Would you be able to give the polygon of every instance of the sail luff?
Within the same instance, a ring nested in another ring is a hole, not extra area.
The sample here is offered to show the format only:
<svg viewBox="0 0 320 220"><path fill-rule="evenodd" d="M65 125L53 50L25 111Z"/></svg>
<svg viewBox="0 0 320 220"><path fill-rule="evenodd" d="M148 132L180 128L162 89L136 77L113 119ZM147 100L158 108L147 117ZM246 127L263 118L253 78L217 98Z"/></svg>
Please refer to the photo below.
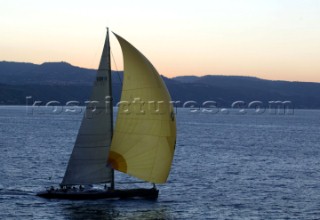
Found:
<svg viewBox="0 0 320 220"><path fill-rule="evenodd" d="M106 159L107 159L111 142L113 129L112 124L112 113L113 115L112 106L111 76L110 59L110 53L109 34L107 32L99 66L93 88L90 100L87 104L85 112L75 143L61 186L62 185L91 184L98 183L106 183L111 181L111 168L106 165Z"/></svg>

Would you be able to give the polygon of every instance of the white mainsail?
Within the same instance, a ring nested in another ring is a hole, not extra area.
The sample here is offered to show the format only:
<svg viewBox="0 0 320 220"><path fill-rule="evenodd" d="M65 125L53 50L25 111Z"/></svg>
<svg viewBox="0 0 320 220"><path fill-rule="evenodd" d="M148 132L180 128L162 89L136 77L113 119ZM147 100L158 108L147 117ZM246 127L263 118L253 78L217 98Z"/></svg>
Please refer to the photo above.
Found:
<svg viewBox="0 0 320 220"><path fill-rule="evenodd" d="M61 185L91 184L98 183L106 183L111 181L112 177L112 169L105 164L108 157L110 145L111 144L113 120L112 105L111 96L112 98L111 83L110 50L109 37L108 31L107 34L104 46L99 67L93 89L90 101L87 105L85 112L72 153L70 157L67 169Z"/></svg>

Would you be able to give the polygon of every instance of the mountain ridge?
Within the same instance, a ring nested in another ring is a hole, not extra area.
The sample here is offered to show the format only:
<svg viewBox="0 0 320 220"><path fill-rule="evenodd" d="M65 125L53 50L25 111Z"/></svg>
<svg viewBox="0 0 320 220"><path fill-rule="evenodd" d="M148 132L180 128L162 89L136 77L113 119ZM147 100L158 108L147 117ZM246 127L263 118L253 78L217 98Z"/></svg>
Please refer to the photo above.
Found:
<svg viewBox="0 0 320 220"><path fill-rule="evenodd" d="M295 108L320 108L320 101L318 97L320 93L320 83L308 82L294 82L279 80L266 80L255 77L245 76L206 75L204 76L180 76L169 78L162 76L174 101L180 101L180 103L184 103L188 101L194 101L200 105L206 101L215 101L219 107L231 107L234 102L241 101L248 103L255 101L260 101L266 104L271 101L291 101ZM18 104L22 105L26 104L26 96L31 96L37 100L47 101L54 100L64 103L68 100L78 100L82 102L88 99L95 76L97 70L78 67L65 62L47 62L39 64L2 61L0 64L0 104ZM114 101L118 102L120 98L121 83L123 76L123 71L113 71L112 74Z"/></svg>

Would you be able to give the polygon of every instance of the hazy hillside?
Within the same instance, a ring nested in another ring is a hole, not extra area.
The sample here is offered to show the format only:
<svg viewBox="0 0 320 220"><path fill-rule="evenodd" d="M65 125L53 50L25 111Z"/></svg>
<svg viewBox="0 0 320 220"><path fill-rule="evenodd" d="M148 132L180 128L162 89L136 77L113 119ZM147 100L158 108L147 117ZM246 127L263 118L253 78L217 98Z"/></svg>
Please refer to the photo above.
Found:
<svg viewBox="0 0 320 220"><path fill-rule="evenodd" d="M7 62L0 62L0 83L14 85L46 84L51 85L86 85L91 86L96 74L96 70L92 69L87 69L73 66L66 62L46 63L39 65L27 63ZM119 83L119 77L114 74L114 81Z"/></svg>
<svg viewBox="0 0 320 220"><path fill-rule="evenodd" d="M253 77L231 76L208 75L203 77L191 76L184 76L176 77L171 79L164 77L163 78L168 88L173 100L183 102L194 100L200 104L205 101L216 101L219 107L231 107L231 104L236 101L244 101L248 103L252 101L261 101L266 104L270 101L291 101L295 108L320 108L320 83L290 82L265 80ZM25 104L26 96L32 96L34 100L41 100L45 102L52 100L56 100L62 103L73 100L83 102L88 99L93 81L95 77L96 70L76 67L64 62L52 63L46 63L39 65L29 63L7 62L0 62L0 104ZM112 77L114 88L113 94L115 102L119 101L121 84L122 72L113 72Z"/></svg>
<svg viewBox="0 0 320 220"><path fill-rule="evenodd" d="M182 76L173 78L173 79L191 87L198 87L197 91L197 96L202 90L201 98L200 99L213 97L216 101L221 99L223 104L230 103L230 101L241 100L248 102L256 100L264 102L273 101L292 101L292 102L296 108L320 108L320 83L300 82L276 81L259 79L255 77L237 76L230 76L208 75L207 76L199 77ZM210 95L206 95L206 91L210 91Z"/></svg>

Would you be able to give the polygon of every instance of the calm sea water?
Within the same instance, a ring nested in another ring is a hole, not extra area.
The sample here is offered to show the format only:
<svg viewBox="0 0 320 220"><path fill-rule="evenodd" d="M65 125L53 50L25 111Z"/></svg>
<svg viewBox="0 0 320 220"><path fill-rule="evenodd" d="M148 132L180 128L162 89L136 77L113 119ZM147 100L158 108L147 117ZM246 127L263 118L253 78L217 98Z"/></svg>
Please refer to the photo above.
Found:
<svg viewBox="0 0 320 220"><path fill-rule="evenodd" d="M320 110L295 110L294 114L271 114L267 112L257 115L251 113L239 114L235 112L223 113L193 113L186 109L179 109L177 115L178 137L173 166L167 184L157 186L160 190L159 198L156 202L141 200L107 200L85 201L50 200L36 197L35 193L47 186L58 185L62 179L82 117L81 114L42 114L38 112L32 114L26 112L26 107L1 106L0 111L0 162L0 219L171 219L320 219ZM126 177L117 173L116 179L121 182Z"/></svg>

